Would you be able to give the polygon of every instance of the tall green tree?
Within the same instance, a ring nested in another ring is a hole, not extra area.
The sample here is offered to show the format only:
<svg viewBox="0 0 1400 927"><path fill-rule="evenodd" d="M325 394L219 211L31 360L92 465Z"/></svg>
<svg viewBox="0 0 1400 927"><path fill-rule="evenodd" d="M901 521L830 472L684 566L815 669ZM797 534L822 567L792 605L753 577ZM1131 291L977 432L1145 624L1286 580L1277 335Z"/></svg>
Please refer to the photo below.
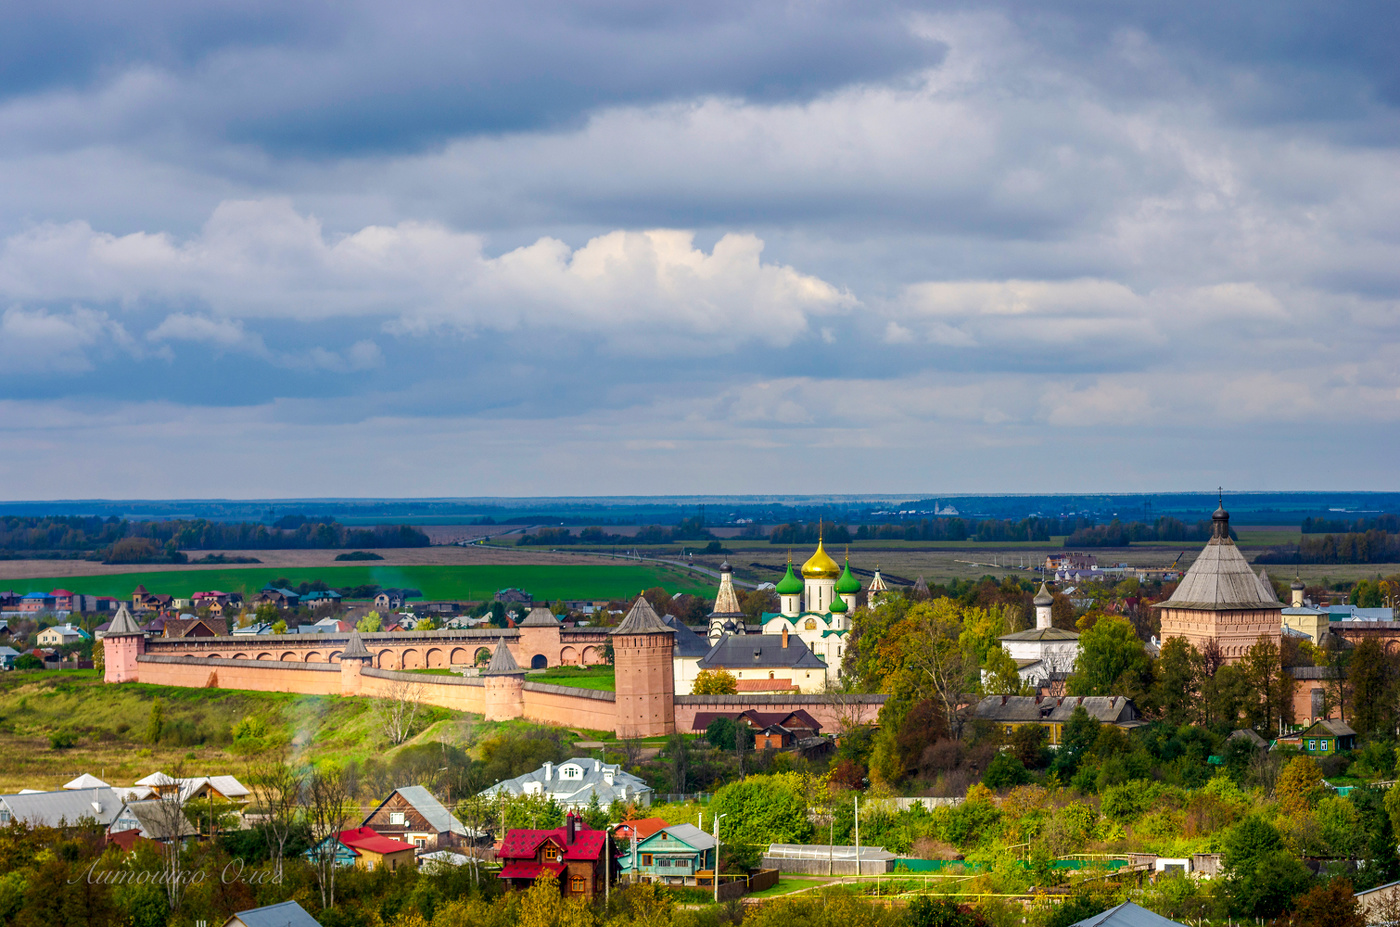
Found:
<svg viewBox="0 0 1400 927"><path fill-rule="evenodd" d="M1079 656L1067 684L1067 691L1074 696L1123 695L1140 699L1151 684L1152 666L1144 645L1128 621L1116 616L1104 615L1081 635Z"/></svg>
<svg viewBox="0 0 1400 927"><path fill-rule="evenodd" d="M1289 722L1293 720L1293 699L1294 681L1283 666L1279 647L1270 638L1262 636L1245 654L1239 665L1253 695L1243 706L1249 725L1259 731L1273 731L1280 721Z"/></svg>
<svg viewBox="0 0 1400 927"><path fill-rule="evenodd" d="M1376 639L1367 638L1358 643L1351 655L1346 675L1351 691L1352 704L1349 724L1363 737L1382 730L1394 730L1394 666Z"/></svg>
<svg viewBox="0 0 1400 927"><path fill-rule="evenodd" d="M1201 721L1201 678L1203 674L1200 653L1185 638L1171 637L1163 643L1155 666L1151 702L1164 721L1173 727Z"/></svg>

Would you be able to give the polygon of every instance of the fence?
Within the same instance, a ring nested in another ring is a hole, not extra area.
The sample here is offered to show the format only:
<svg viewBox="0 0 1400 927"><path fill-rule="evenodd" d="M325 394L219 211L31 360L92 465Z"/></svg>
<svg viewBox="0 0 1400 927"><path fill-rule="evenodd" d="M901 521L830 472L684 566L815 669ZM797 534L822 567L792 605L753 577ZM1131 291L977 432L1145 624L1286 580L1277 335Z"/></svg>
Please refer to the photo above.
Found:
<svg viewBox="0 0 1400 927"><path fill-rule="evenodd" d="M714 793L698 792L696 793L654 793L651 800L653 804L696 802L700 804L708 804Z"/></svg>

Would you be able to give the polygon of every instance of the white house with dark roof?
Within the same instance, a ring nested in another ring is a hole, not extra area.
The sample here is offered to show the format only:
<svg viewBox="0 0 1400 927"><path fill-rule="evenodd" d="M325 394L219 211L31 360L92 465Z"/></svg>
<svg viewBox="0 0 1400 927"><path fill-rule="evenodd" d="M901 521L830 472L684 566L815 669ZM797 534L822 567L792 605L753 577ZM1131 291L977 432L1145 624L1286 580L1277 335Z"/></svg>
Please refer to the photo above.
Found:
<svg viewBox="0 0 1400 927"><path fill-rule="evenodd" d="M624 771L617 765L606 764L592 758L573 758L557 765L547 762L539 769L512 779L505 780L483 791L482 795L494 797L504 793L509 796L536 795L551 798L566 809L586 809L595 794L601 807L606 808L614 801L650 806L653 789L642 779Z"/></svg>
<svg viewBox="0 0 1400 927"><path fill-rule="evenodd" d="M789 692L795 690L806 693L823 692L827 681L827 664L810 651L801 638L784 630L782 634L765 634L721 637L698 663L698 670L725 670L736 678L739 692Z"/></svg>
<svg viewBox="0 0 1400 927"><path fill-rule="evenodd" d="M1019 676L1025 683L1038 688L1050 688L1066 679L1073 669L1079 653L1079 633L1053 627L1052 620L1053 597L1044 581L1041 586L1033 601L1036 618L1035 628L1009 634L999 638L1002 647L1016 661Z"/></svg>

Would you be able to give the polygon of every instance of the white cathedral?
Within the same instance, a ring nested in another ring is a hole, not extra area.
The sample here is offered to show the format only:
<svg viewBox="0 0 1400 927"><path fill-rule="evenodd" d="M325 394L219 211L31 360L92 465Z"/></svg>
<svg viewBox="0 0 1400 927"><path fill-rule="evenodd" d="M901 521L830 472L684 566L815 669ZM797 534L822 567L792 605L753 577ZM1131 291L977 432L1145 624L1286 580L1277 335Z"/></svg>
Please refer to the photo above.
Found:
<svg viewBox="0 0 1400 927"><path fill-rule="evenodd" d="M817 550L802 566L799 580L790 558L786 573L775 589L781 601L778 613L764 613L759 633L766 635L792 634L802 640L809 650L826 664L826 682L831 685L839 681L846 637L851 628L850 615L856 610L862 585L851 573L848 557L844 569L828 555L820 538ZM727 635L741 635L747 632L732 583L732 570L726 562L721 568L721 580L714 611L710 617L708 638L713 642ZM873 607L888 589L877 569L866 592L868 606Z"/></svg>

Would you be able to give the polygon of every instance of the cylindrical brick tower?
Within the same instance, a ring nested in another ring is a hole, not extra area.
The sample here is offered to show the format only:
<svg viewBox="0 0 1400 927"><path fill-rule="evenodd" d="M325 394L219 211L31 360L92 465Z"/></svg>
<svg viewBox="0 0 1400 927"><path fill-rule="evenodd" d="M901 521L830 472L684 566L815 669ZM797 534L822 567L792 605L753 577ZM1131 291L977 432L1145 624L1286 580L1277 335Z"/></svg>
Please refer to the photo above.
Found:
<svg viewBox="0 0 1400 927"><path fill-rule="evenodd" d="M105 665L104 681L110 683L132 682L139 681L137 657L145 652L145 636L123 602L102 641Z"/></svg>
<svg viewBox="0 0 1400 927"><path fill-rule="evenodd" d="M500 640L486 669L481 674L484 680L484 714L487 721L509 720L519 718L524 714L523 697L523 688L525 673L514 660L505 641Z"/></svg>
<svg viewBox="0 0 1400 927"><path fill-rule="evenodd" d="M340 656L341 684L341 694L345 696L360 695L362 687L362 669L372 663L373 655L365 646L357 630L352 630L346 646Z"/></svg>
<svg viewBox="0 0 1400 927"><path fill-rule="evenodd" d="M673 656L675 632L662 621L644 597L639 597L622 622L612 633L615 669L615 700L618 736L626 738L667 735L675 732Z"/></svg>

